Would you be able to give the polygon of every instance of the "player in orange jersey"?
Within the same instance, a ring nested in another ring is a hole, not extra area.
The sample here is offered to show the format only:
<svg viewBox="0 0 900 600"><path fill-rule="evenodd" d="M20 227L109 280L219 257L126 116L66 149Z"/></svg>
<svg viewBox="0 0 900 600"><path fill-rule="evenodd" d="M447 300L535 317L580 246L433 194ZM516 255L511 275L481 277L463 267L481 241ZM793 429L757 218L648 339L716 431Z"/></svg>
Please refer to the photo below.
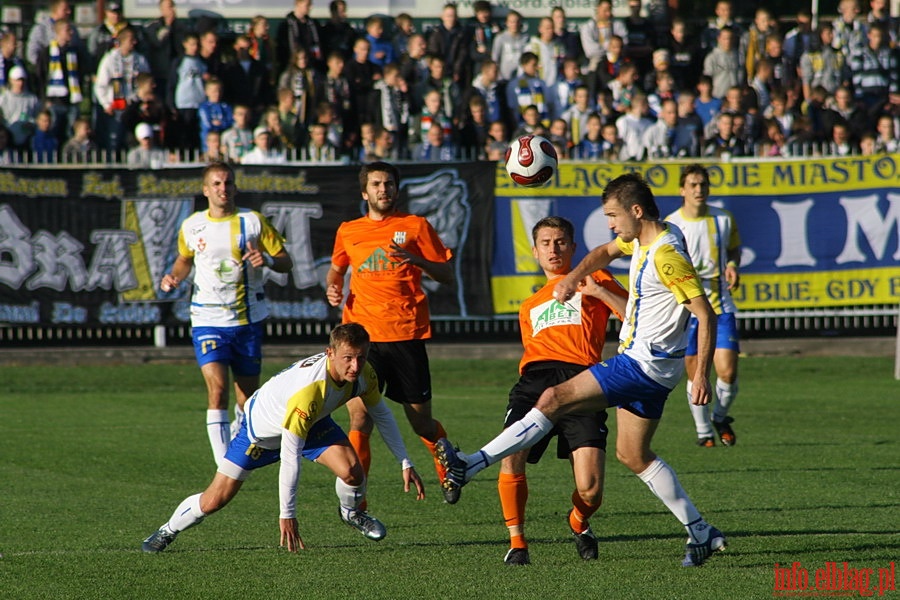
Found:
<svg viewBox="0 0 900 600"><path fill-rule="evenodd" d="M359 177L362 196L368 207L366 216L342 224L337 231L330 270L327 275L327 299L332 306L339 306L344 298L344 274L351 268L350 287L343 313L343 322L360 322L370 334L372 342L368 360L376 370L382 394L402 405L410 425L433 455L435 442L446 435L442 425L432 417L430 369L424 340L431 338L428 302L421 285L422 273L442 284L452 284L451 253L425 218L400 212L397 207L400 179L397 167L383 162L373 162L362 167ZM347 404L350 415L349 438L367 473L371 458L369 439L373 425L362 401L357 398ZM444 493L447 503L455 503L459 497L459 490ZM441 484L445 478L445 470L435 458L435 467Z"/></svg>
<svg viewBox="0 0 900 600"><path fill-rule="evenodd" d="M510 392L504 427L516 422L532 409L544 390L569 379L600 360L610 311L622 318L628 294L607 270L600 270L585 278L578 292L566 303L556 302L552 292L559 279L570 271L576 246L573 223L560 217L546 217L532 228L533 254L548 280L542 288L523 302L518 313L524 353L519 368L521 377ZM586 560L597 558L597 541L587 520L600 506L602 498L607 431L605 411L565 415L557 422L552 432L530 449L522 450L502 459L498 481L498 487L503 513L510 536L510 548L503 561L510 565L528 564L530 559L524 534L525 508L528 492L525 470L526 462L537 463L554 436L558 434L557 457L571 461L576 490L572 494L572 506L567 519L580 556Z"/></svg>

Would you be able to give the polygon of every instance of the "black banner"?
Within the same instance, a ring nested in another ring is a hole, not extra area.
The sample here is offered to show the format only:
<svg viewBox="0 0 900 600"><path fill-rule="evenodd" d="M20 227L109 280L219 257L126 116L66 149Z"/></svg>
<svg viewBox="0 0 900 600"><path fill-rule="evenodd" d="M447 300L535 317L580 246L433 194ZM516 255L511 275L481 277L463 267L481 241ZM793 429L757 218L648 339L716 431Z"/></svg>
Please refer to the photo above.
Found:
<svg viewBox="0 0 900 600"><path fill-rule="evenodd" d="M182 220L207 204L200 194L200 168L167 169L158 171L35 169L21 168L0 171L0 322L10 324L137 325L188 322L189 285L166 294L159 290L160 277L171 268L177 252L177 231ZM324 300L324 283L337 226L362 214L363 207L358 180L359 167L347 166L237 167L238 205L261 211L284 236L295 266L290 274L269 273L266 288L272 320L335 320L339 313ZM490 270L493 224L494 166L493 162L402 165L401 210L425 216L455 254L456 283L450 287L424 279L434 316L491 315Z"/></svg>

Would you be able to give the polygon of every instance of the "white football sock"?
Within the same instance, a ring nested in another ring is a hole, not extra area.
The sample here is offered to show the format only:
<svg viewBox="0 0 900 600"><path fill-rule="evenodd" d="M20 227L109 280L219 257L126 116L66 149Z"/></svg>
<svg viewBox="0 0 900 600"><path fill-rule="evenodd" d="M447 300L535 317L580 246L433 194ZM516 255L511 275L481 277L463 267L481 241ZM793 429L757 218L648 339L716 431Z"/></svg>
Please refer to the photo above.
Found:
<svg viewBox="0 0 900 600"><path fill-rule="evenodd" d="M694 421L698 439L709 437L714 437L713 429L709 414L709 409L708 405L695 405L691 402L693 383L689 380L686 384L686 393L689 407Z"/></svg>
<svg viewBox="0 0 900 600"><path fill-rule="evenodd" d="M545 436L553 427L553 423L542 413L537 408L532 408L523 418L504 430L475 454L463 457L468 464L466 480L471 479L476 473L503 458L533 445Z"/></svg>
<svg viewBox="0 0 900 600"><path fill-rule="evenodd" d="M228 410L209 409L207 412L206 424L209 438L216 464L219 465L225 454L231 438L230 425L228 418Z"/></svg>
<svg viewBox="0 0 900 600"><path fill-rule="evenodd" d="M336 478L335 485L336 494L339 500L340 507L343 515L347 517L349 512L356 510L365 497L366 487L366 482L358 486L351 486L347 484L340 478Z"/></svg>
<svg viewBox="0 0 900 600"><path fill-rule="evenodd" d="M729 410L738 392L738 383L737 378L730 384L722 380L717 378L716 385L716 400L713 413L713 419L716 421L723 421L728 415Z"/></svg>
<svg viewBox="0 0 900 600"><path fill-rule="evenodd" d="M670 466L658 457L643 471L638 476L686 528L693 542L698 543L706 541L708 527L680 484L674 471Z"/></svg>
<svg viewBox="0 0 900 600"><path fill-rule="evenodd" d="M176 509L169 521L162 527L172 533L177 533L185 530L201 522L206 515L202 511L200 507L200 500L201 494L199 493L185 499Z"/></svg>

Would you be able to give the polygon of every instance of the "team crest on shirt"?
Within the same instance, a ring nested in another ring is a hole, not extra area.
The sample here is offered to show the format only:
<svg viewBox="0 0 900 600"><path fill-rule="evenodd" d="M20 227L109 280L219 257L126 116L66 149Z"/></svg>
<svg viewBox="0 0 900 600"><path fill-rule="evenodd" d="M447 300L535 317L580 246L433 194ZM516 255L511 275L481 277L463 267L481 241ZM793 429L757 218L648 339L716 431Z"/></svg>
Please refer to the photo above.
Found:
<svg viewBox="0 0 900 600"><path fill-rule="evenodd" d="M403 245L406 241L407 236L407 232L403 231L395 231L393 235L393 242L399 245Z"/></svg>
<svg viewBox="0 0 900 600"><path fill-rule="evenodd" d="M529 316L532 324L532 337L537 336L539 332L549 327L569 325L581 325L581 306L582 294L578 293L565 303L561 303L553 299L543 303L531 309Z"/></svg>
<svg viewBox="0 0 900 600"><path fill-rule="evenodd" d="M202 238L202 237L198 239L197 244L197 251L201 253L205 251L207 244L204 238Z"/></svg>

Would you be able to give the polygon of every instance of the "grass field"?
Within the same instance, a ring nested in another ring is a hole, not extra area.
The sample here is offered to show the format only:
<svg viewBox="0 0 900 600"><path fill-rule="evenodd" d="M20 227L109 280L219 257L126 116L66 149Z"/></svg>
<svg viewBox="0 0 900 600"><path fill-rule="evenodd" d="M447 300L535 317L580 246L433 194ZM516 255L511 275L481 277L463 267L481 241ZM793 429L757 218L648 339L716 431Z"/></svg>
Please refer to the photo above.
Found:
<svg viewBox="0 0 900 600"><path fill-rule="evenodd" d="M205 392L196 366L0 367L3 452L0 470L0 599L172 598L392 598L581 599L772 598L775 566L800 562L815 586L815 571L831 561L876 571L888 567L900 557L900 383L893 380L891 358L792 358L750 357L743 359L740 394L733 412L739 443L733 448L700 449L693 445L693 428L681 387L671 398L653 447L674 468L703 515L729 536L729 548L700 569L680 568L685 535L680 525L637 478L609 458L604 506L591 522L601 541L599 561L586 563L579 560L564 521L572 488L567 463L554 459L529 467L528 534L533 565L519 569L502 565L507 540L496 492L496 466L483 473L465 489L459 505L444 505L425 449L401 421L411 452L428 486L428 498L419 504L401 492L399 471L380 439L375 439L369 510L389 527L383 542L370 542L337 520L333 478L322 466L305 463L300 488L300 529L309 550L294 556L278 548L277 467L256 472L230 506L184 534L162 555L144 555L139 542L165 521L182 498L204 488L215 471L205 432ZM435 413L461 448L471 452L497 432L516 369L512 361L434 360ZM266 364L267 375L286 365Z"/></svg>

